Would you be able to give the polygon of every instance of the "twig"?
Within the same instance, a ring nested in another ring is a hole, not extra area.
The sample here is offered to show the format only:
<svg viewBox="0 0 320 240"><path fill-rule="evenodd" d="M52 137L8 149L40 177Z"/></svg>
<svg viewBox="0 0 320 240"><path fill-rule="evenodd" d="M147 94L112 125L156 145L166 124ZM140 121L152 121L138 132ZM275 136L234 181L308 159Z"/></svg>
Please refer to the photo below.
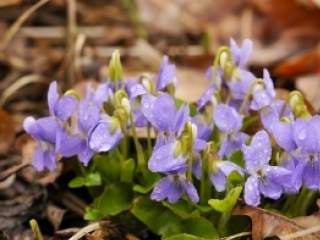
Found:
<svg viewBox="0 0 320 240"><path fill-rule="evenodd" d="M103 222L98 222L90 224L83 228L78 232L70 238L68 239L71 240L76 240L80 239L86 235L87 234L96 230L100 228Z"/></svg>
<svg viewBox="0 0 320 240"><path fill-rule="evenodd" d="M31 74L22 77L17 80L4 91L0 98L0 107L3 106L7 99L20 89L25 86L31 83L42 82L43 82L43 80L40 75L35 74Z"/></svg>
<svg viewBox="0 0 320 240"><path fill-rule="evenodd" d="M0 181L2 181L14 174L26 167L30 165L29 163L25 162L22 163L18 165L15 165L9 168L4 171L3 170L0 174Z"/></svg>
<svg viewBox="0 0 320 240"><path fill-rule="evenodd" d="M67 59L69 59L68 63L70 64L66 65L69 67L68 72L67 70L68 87L73 86L75 78L75 66L74 62L75 56L75 51L76 31L76 0L67 0L67 4L68 12L67 10L68 17L67 15L68 20L67 31L67 39L68 52Z"/></svg>
<svg viewBox="0 0 320 240"><path fill-rule="evenodd" d="M35 4L25 11L15 22L9 29L5 34L5 35L1 44L0 45L0 49L5 49L10 42L14 35L17 33L21 26L34 12L45 4L49 2L51 0L41 0Z"/></svg>
<svg viewBox="0 0 320 240"><path fill-rule="evenodd" d="M320 231L320 225L318 225L307 229L295 232L287 235L281 236L278 237L282 240L288 240L295 239L299 237L303 237Z"/></svg>
<svg viewBox="0 0 320 240"><path fill-rule="evenodd" d="M242 232L237 234L236 234L223 238L219 239L222 240L230 240L238 238L245 236L249 236L253 233L249 232Z"/></svg>

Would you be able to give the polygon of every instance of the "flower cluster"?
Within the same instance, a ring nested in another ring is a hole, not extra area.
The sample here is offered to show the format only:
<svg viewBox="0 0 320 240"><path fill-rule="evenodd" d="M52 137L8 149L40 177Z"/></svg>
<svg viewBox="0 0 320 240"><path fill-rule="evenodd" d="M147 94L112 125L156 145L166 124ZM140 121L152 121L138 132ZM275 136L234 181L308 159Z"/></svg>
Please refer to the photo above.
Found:
<svg viewBox="0 0 320 240"><path fill-rule="evenodd" d="M95 87L88 86L85 96L80 97L73 89L59 96L56 82L51 82L48 93L48 103L50 115L36 120L32 117L25 118L24 128L38 143L34 153L33 166L40 171L45 169L54 170L57 160L63 157L77 156L82 164L88 166L94 155L104 152L121 151L120 144L132 138L135 148L134 153L129 153L137 162L137 172L142 176L150 172L158 174L162 177L155 183L150 199L157 201L168 200L169 203L175 203L182 198L189 199L194 203L199 202L204 194L200 194L200 187L207 178L213 192L226 192L229 175L234 172L244 179L244 189L243 198L248 205L257 206L261 203L261 196L275 200L286 194L293 194L299 192L302 186L315 191L320 189L320 116L311 116L306 107L302 95L294 90L285 100L276 99L273 82L267 69L258 77L248 70L247 65L252 49L252 42L247 39L239 47L234 40L230 40L230 47L220 47L213 64L206 72L209 86L195 105L177 99L174 95L177 82L175 65L169 62L167 55L163 59L159 71L155 77L146 74L138 79L123 80L119 53L115 52L110 63L109 80ZM148 135L145 140L138 137L137 128L147 129ZM243 161L234 161L235 154L240 155Z"/></svg>

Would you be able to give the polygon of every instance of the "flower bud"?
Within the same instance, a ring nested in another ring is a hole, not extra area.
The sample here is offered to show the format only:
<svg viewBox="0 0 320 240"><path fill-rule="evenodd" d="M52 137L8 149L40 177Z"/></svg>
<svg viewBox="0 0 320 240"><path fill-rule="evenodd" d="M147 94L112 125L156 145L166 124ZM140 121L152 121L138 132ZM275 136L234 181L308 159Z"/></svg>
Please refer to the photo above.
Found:
<svg viewBox="0 0 320 240"><path fill-rule="evenodd" d="M122 101L124 98L128 98L127 95L127 93L123 90L118 90L117 92L116 90L115 97L115 107L118 107L122 105Z"/></svg>
<svg viewBox="0 0 320 240"><path fill-rule="evenodd" d="M128 98L124 98L121 100L121 104L123 107L127 112L129 115L131 112L131 106L129 101Z"/></svg>
<svg viewBox="0 0 320 240"><path fill-rule="evenodd" d="M151 76L148 74L143 74L140 79L140 81L143 86L149 93L153 93L155 88L154 83L152 80Z"/></svg>
<svg viewBox="0 0 320 240"><path fill-rule="evenodd" d="M119 50L115 50L112 55L111 59L109 63L109 79L112 81L117 83L118 82L122 79L123 75L122 65L121 63Z"/></svg>
<svg viewBox="0 0 320 240"><path fill-rule="evenodd" d="M76 90L72 89L68 90L63 94L66 96L72 96L76 98L78 100L80 100L80 96L78 92Z"/></svg>
<svg viewBox="0 0 320 240"><path fill-rule="evenodd" d="M287 101L293 112L296 117L300 117L307 118L311 116L307 109L306 104L305 106L303 95L298 91L292 91L289 95Z"/></svg>

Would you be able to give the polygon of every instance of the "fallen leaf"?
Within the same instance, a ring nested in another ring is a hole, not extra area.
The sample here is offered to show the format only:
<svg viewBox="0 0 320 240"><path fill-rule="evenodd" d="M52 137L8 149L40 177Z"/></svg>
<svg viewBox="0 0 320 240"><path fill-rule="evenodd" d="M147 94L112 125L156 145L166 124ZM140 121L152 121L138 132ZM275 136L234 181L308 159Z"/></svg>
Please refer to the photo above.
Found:
<svg viewBox="0 0 320 240"><path fill-rule="evenodd" d="M310 75L299 77L296 79L295 84L296 88L302 92L305 96L306 99L310 102L317 112L320 110L320 96L319 92L320 86L320 74L312 74L314 75Z"/></svg>
<svg viewBox="0 0 320 240"><path fill-rule="evenodd" d="M0 110L0 154L4 154L8 152L12 146L12 144L15 138L15 123L12 117L5 111L1 109Z"/></svg>
<svg viewBox="0 0 320 240"><path fill-rule="evenodd" d="M316 50L311 50L294 56L284 61L280 64L273 70L274 74L280 77L284 77L291 78L303 75L315 73L320 73L320 52L317 48Z"/></svg>
<svg viewBox="0 0 320 240"><path fill-rule="evenodd" d="M245 215L250 217L252 221L252 240L260 240L269 237L276 236L280 237L284 236L301 231L308 229L304 225L298 222L293 219L288 218L284 216L264 209L245 206L238 206L233 213L235 215ZM320 239L320 233L313 233L301 237L293 238L299 240L311 240Z"/></svg>
<svg viewBox="0 0 320 240"><path fill-rule="evenodd" d="M57 206L50 203L49 203L45 211L46 213L46 215L51 224L54 226L55 231L58 230L59 227L61 223L65 213L65 210Z"/></svg>

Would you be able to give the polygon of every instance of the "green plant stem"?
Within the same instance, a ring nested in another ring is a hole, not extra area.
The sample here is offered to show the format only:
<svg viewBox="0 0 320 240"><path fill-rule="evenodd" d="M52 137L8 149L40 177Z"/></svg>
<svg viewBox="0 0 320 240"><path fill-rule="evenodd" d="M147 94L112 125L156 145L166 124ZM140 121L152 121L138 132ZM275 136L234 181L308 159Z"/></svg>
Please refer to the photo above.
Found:
<svg viewBox="0 0 320 240"><path fill-rule="evenodd" d="M29 222L31 228L33 233L34 237L35 240L43 240L43 236L40 229L38 224L36 220L35 219L31 219Z"/></svg>
<svg viewBox="0 0 320 240"><path fill-rule="evenodd" d="M291 216L292 212L291 214L290 210L295 203L298 196L297 194L293 195L288 196L284 203L283 207L282 208L282 212L286 214L284 215Z"/></svg>
<svg viewBox="0 0 320 240"><path fill-rule="evenodd" d="M221 213L220 220L219 218L218 228L221 235L226 235L226 225L229 220L231 216L231 212L224 212L226 213Z"/></svg>
<svg viewBox="0 0 320 240"><path fill-rule="evenodd" d="M138 168L143 175L144 176L146 176L146 165L143 150L141 145L138 139L136 128L135 124L134 123L132 115L131 114L130 118L132 126L131 126L134 143L137 155L137 162Z"/></svg>
<svg viewBox="0 0 320 240"><path fill-rule="evenodd" d="M210 197L210 191L211 189L208 176L208 159L206 158L201 158L203 159L202 164L202 176L200 184L200 203L203 204L207 204L208 201Z"/></svg>
<svg viewBox="0 0 320 240"><path fill-rule="evenodd" d="M307 211L310 206L314 200L317 194L317 192L312 191L306 188L302 188L302 189L298 195L297 194L297 198L295 202L290 208L288 212L290 213L288 214L292 214L292 217L299 216L303 216L307 214Z"/></svg>
<svg viewBox="0 0 320 240"><path fill-rule="evenodd" d="M151 132L151 127L150 123L148 123L147 130L147 145L148 157L150 157L152 152L152 147Z"/></svg>
<svg viewBox="0 0 320 240"><path fill-rule="evenodd" d="M310 190L306 188L303 188L301 192L301 195L298 197L296 209L297 211L297 215L299 216L303 216L307 214L307 211L314 200L318 192Z"/></svg>
<svg viewBox="0 0 320 240"><path fill-rule="evenodd" d="M121 154L125 160L126 158L127 160L128 152L128 139L127 135L124 135L124 139L122 141L120 145L121 150Z"/></svg>

